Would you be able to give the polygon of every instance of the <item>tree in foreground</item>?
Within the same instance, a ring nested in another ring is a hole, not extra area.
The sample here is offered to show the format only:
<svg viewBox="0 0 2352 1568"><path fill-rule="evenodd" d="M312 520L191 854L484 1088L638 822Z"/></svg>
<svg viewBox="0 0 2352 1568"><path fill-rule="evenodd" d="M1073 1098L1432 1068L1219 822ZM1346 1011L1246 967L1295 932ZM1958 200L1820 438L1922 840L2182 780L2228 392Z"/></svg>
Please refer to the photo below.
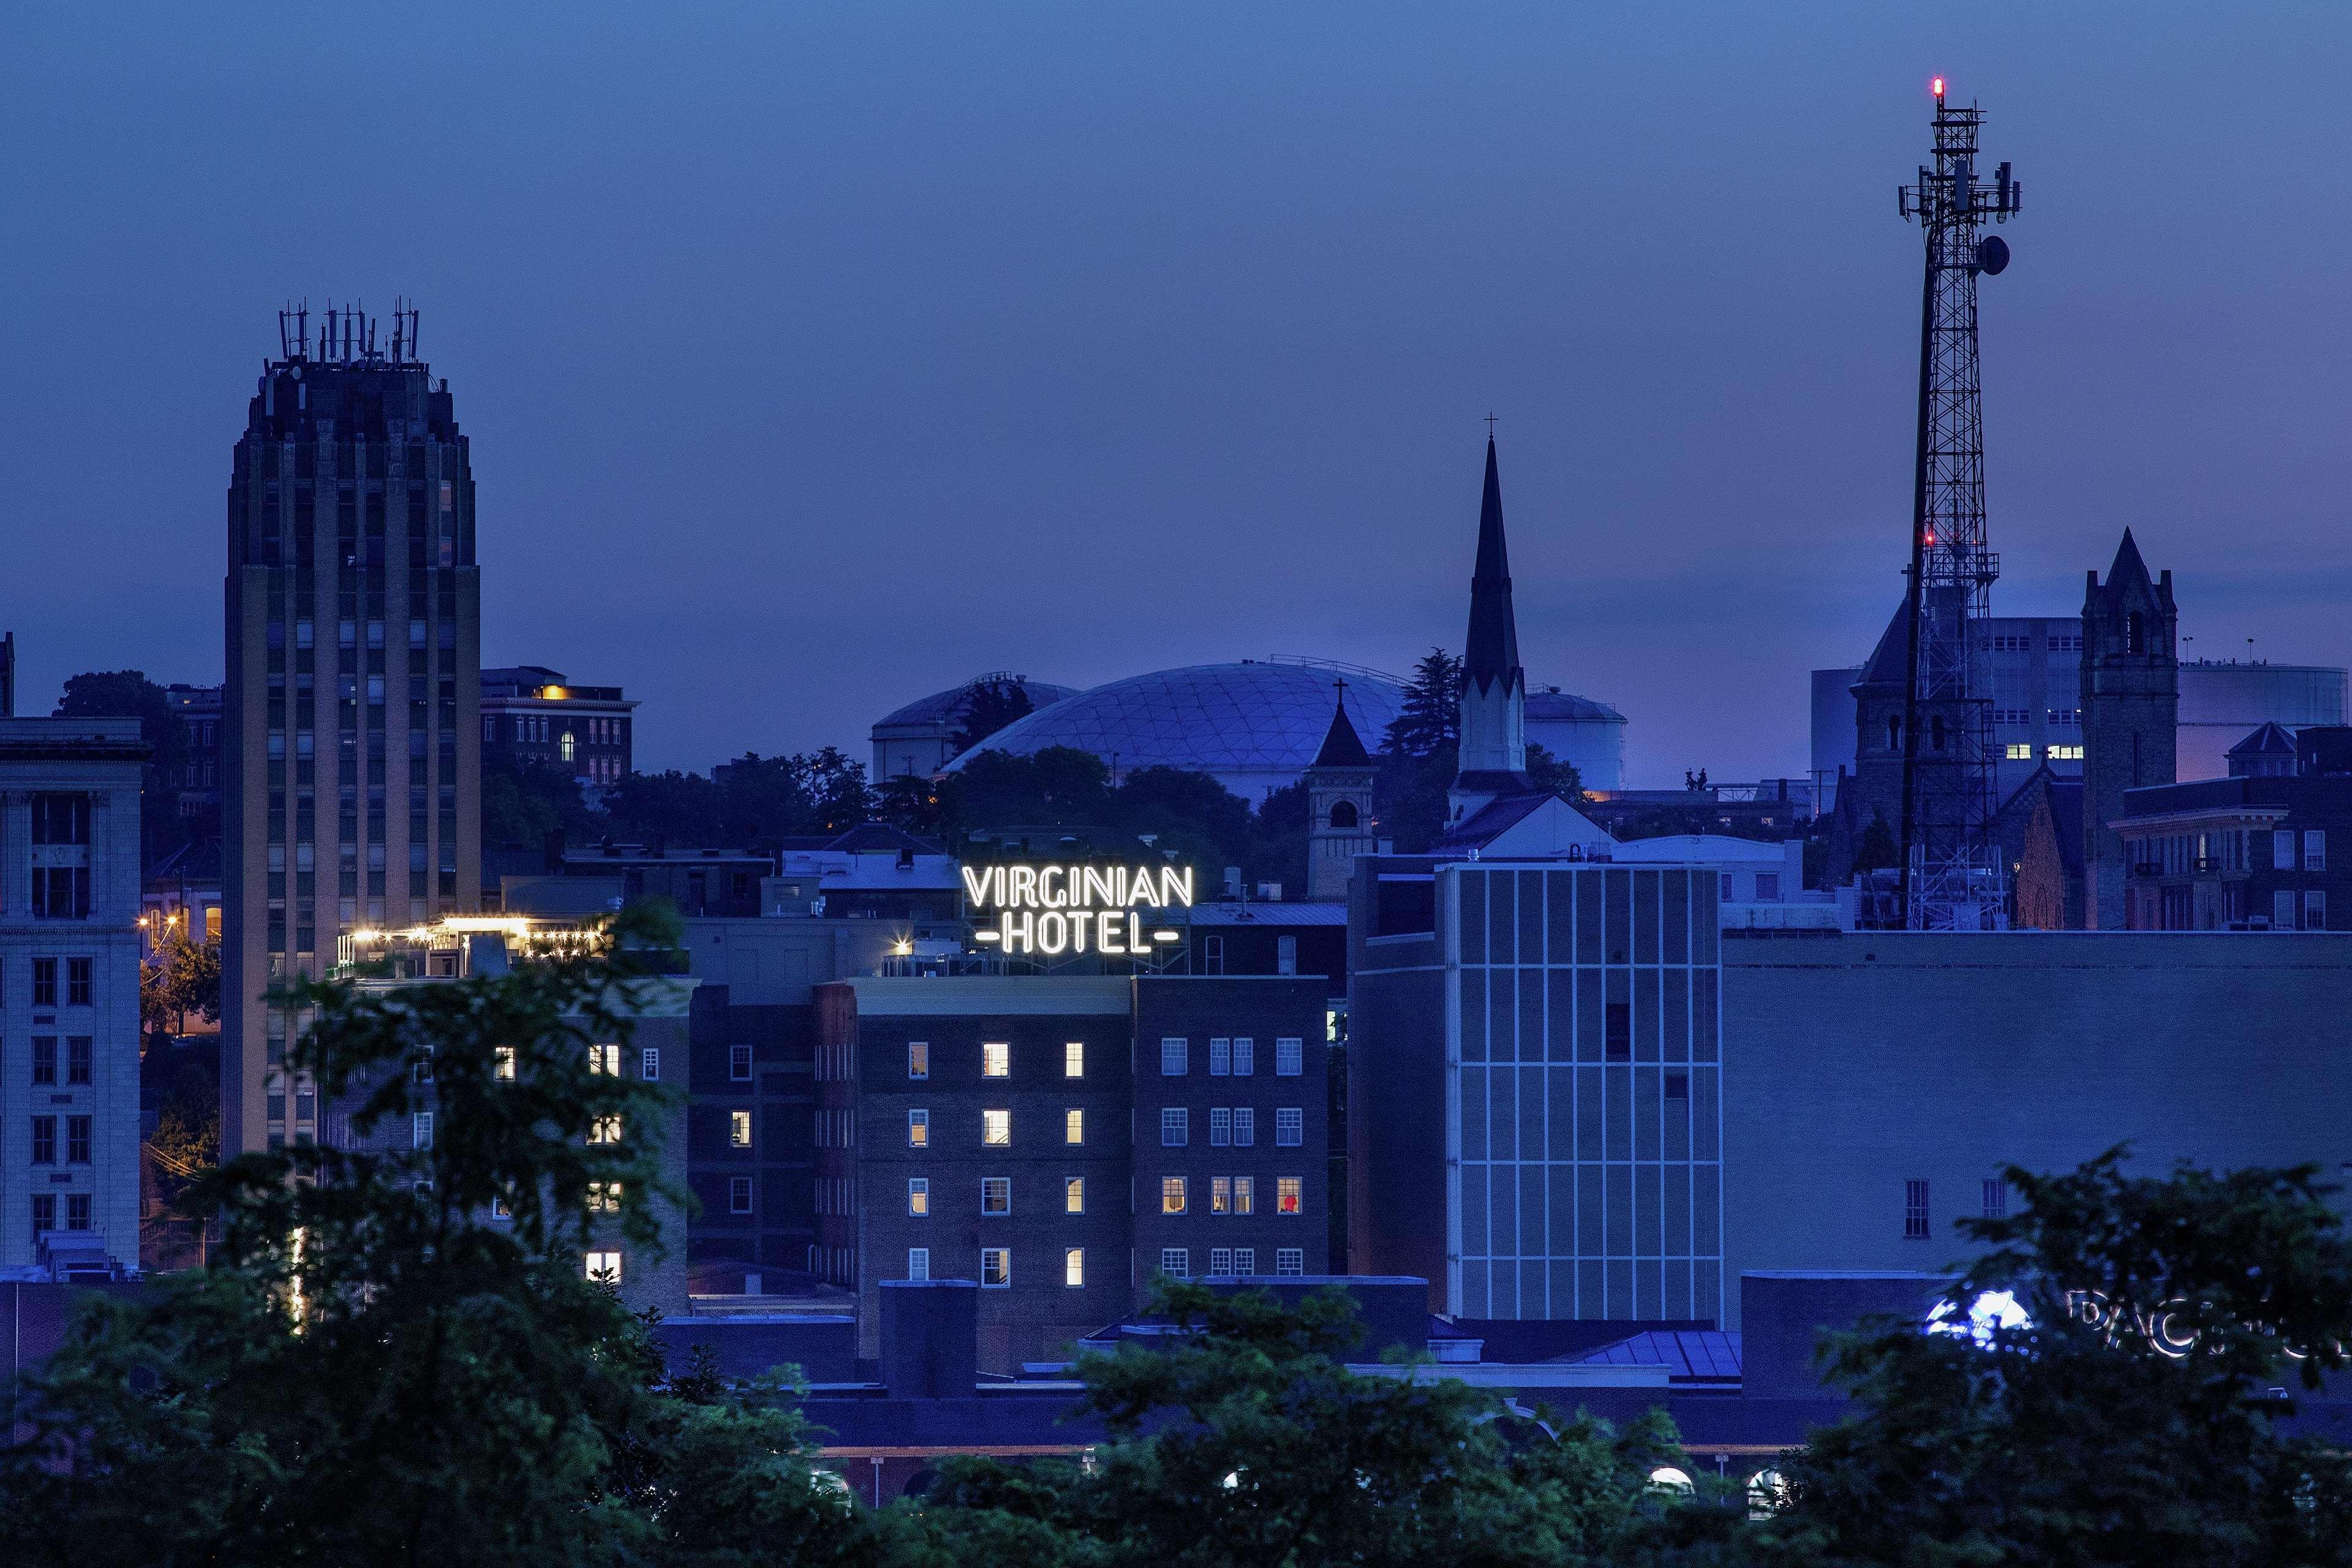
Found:
<svg viewBox="0 0 2352 1568"><path fill-rule="evenodd" d="M2120 1149L2060 1176L2005 1171L2024 1206L2012 1217L1960 1222L1987 1249L1950 1287L1935 1332L1893 1321L1831 1340L1827 1364L1862 1409L1783 1463L1787 1506L1745 1541L1719 1539L1684 1561L1917 1565L2049 1564L2228 1568L2352 1563L2352 1473L2342 1447L2283 1433L2276 1423L2290 1403L2271 1389L2314 1389L2344 1362L2352 1330L2352 1249L2314 1167L2213 1173L2183 1166L2165 1178L2126 1174Z"/></svg>
<svg viewBox="0 0 2352 1568"><path fill-rule="evenodd" d="M192 1207L218 1215L222 1237L208 1268L157 1280L139 1300L85 1300L65 1346L18 1396L13 1441L0 1455L0 1534L12 1562L85 1564L792 1563L831 1561L845 1536L845 1510L813 1479L800 1420L777 1398L702 1404L670 1393L648 1329L581 1268L583 1247L603 1224L653 1247L663 1089L593 1069L590 1044L626 1043L644 988L660 984L632 961L626 927L594 950L524 963L511 973L375 992L343 983L298 983L272 999L317 1018L289 1054L289 1070L311 1072L327 1097L356 1096L352 1148L301 1143L236 1159L194 1184ZM617 1118L620 1139L590 1141Z"/></svg>
<svg viewBox="0 0 2352 1568"><path fill-rule="evenodd" d="M1514 1416L1496 1395L1432 1374L1351 1373L1343 1359L1360 1332L1350 1300L1334 1288L1286 1310L1262 1292L1224 1294L1178 1282L1160 1287L1153 1310L1194 1331L1157 1349L1134 1346L1082 1359L1080 1412L1100 1420L1108 1436L1087 1468L951 1461L931 1498L898 1520L897 1560L911 1563L1020 1562L1034 1565L1318 1565L1573 1564L1602 1562L1650 1510L1647 1477L1681 1454L1668 1423L1656 1415L1620 1433L1595 1420Z"/></svg>

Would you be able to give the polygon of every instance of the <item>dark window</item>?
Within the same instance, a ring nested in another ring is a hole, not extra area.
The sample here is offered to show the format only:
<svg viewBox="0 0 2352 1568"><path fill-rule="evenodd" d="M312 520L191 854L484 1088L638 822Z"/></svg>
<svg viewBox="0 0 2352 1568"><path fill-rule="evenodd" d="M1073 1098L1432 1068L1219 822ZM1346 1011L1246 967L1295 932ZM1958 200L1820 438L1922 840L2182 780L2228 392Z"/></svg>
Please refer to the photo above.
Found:
<svg viewBox="0 0 2352 1568"><path fill-rule="evenodd" d="M89 869L86 867L34 868L32 891L33 915L41 919L87 919L89 912Z"/></svg>
<svg viewBox="0 0 2352 1568"><path fill-rule="evenodd" d="M93 1082L93 1038L89 1037L72 1037L68 1039L67 1082L70 1085L88 1085Z"/></svg>
<svg viewBox="0 0 2352 1568"><path fill-rule="evenodd" d="M79 1231L89 1231L91 1227L92 1195L88 1194L73 1194L67 1196L68 1228Z"/></svg>
<svg viewBox="0 0 2352 1568"><path fill-rule="evenodd" d="M1622 1002L1609 1002L1605 1007L1605 1058L1609 1060L1631 1060L1631 1004Z"/></svg>
<svg viewBox="0 0 2352 1568"><path fill-rule="evenodd" d="M92 1159L91 1143L91 1129L92 1118L85 1115L67 1117L68 1137L67 1160L68 1163L90 1163Z"/></svg>
<svg viewBox="0 0 2352 1568"><path fill-rule="evenodd" d="M33 1005L37 1007L55 1007L58 1004L57 960L53 958L35 958L32 963L33 983Z"/></svg>
<svg viewBox="0 0 2352 1568"><path fill-rule="evenodd" d="M1924 1179L1907 1179L1905 1184L1905 1197L1904 1238L1927 1240L1929 1237L1928 1197L1928 1182Z"/></svg>
<svg viewBox="0 0 2352 1568"><path fill-rule="evenodd" d="M1335 804L1329 812L1329 826L1335 829L1352 829L1359 826L1359 809L1350 802L1343 800Z"/></svg>
<svg viewBox="0 0 2352 1568"><path fill-rule="evenodd" d="M31 1162L36 1164L53 1164L57 1163L57 1119L53 1116L39 1116L32 1118L32 1148Z"/></svg>
<svg viewBox="0 0 2352 1568"><path fill-rule="evenodd" d="M730 1047L730 1079L737 1081L749 1081L752 1077L752 1047L748 1044L739 1044Z"/></svg>
<svg viewBox="0 0 2352 1568"><path fill-rule="evenodd" d="M32 842L36 845L88 845L90 841L90 797L86 794L47 793L32 795Z"/></svg>
<svg viewBox="0 0 2352 1568"><path fill-rule="evenodd" d="M58 1038L54 1037L33 1037L32 1043L31 1082L37 1085L55 1085L58 1080Z"/></svg>
<svg viewBox="0 0 2352 1568"><path fill-rule="evenodd" d="M94 960L87 957L76 957L68 960L68 1005L86 1006L92 1005Z"/></svg>
<svg viewBox="0 0 2352 1568"><path fill-rule="evenodd" d="M38 1194L32 1196L32 1227L36 1237L47 1234L56 1229L56 1199L53 1194Z"/></svg>

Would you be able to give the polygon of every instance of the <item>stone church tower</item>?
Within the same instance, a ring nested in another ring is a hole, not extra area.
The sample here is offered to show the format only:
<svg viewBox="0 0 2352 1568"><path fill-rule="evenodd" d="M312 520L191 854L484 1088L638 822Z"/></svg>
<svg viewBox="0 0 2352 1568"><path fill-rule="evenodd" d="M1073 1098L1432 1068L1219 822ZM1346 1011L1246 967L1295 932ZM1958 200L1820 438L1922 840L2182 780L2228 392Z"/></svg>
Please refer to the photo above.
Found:
<svg viewBox="0 0 2352 1568"><path fill-rule="evenodd" d="M2126 901L2129 872L2120 837L2108 825L2122 815L2126 789L2176 783L2179 671L2176 644L2177 616L2169 570L2152 581L2127 528L2104 585L2095 571L2087 574L2080 679L2084 742L2084 818L2086 927L2095 930L2124 930L2129 923Z"/></svg>
<svg viewBox="0 0 2352 1568"><path fill-rule="evenodd" d="M1903 813L1903 728L1910 679L1911 617L1907 600L1901 602L1851 690L1856 703L1856 828L1866 830L1875 819L1899 841Z"/></svg>
<svg viewBox="0 0 2352 1568"><path fill-rule="evenodd" d="M1307 897L1309 900L1339 901L1346 899L1355 857L1376 853L1372 808L1375 765L1349 719L1344 705L1344 682L1334 682L1339 690L1332 721L1318 755L1302 776L1308 795L1308 855Z"/></svg>

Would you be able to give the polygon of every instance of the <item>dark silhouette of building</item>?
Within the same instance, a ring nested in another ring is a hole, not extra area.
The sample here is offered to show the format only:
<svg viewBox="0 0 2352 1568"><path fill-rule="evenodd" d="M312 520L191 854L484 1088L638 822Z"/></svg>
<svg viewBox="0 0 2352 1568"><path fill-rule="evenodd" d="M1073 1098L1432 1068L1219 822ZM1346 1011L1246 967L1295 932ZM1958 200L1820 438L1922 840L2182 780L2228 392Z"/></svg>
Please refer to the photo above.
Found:
<svg viewBox="0 0 2352 1568"><path fill-rule="evenodd" d="M2267 724L2231 752L2232 776L2132 790L2116 814L2116 833L2127 875L2130 929L2172 931L2251 930L2321 931L2352 930L2352 727L2305 727L2292 736L2294 766L2284 773L2277 764L2284 730Z"/></svg>
<svg viewBox="0 0 2352 1568"><path fill-rule="evenodd" d="M2123 929L2135 923L2126 908L2127 867L2122 840L2111 824L2125 812L2125 792L2175 782L2179 679L2176 649L2177 617L2169 570L2153 582L2127 528L2104 585L2095 572L2087 573L2080 685L2084 731L2084 922L2089 929Z"/></svg>
<svg viewBox="0 0 2352 1568"><path fill-rule="evenodd" d="M223 695L225 1152L315 1133L316 1093L282 1080L285 1019L257 1003L276 977L328 971L347 931L413 926L478 908L479 894L479 590L470 459L447 385L415 357L415 311L395 314L389 354L377 349L378 321L362 312L331 310L314 340L307 310L281 315L281 356L266 363L235 454L228 495L225 690ZM297 1106L293 1119L268 1117L268 1106Z"/></svg>
<svg viewBox="0 0 2352 1568"><path fill-rule="evenodd" d="M594 790L614 784L633 770L635 700L625 699L621 687L573 686L561 670L526 665L482 670L481 737L484 761L502 760L554 769Z"/></svg>

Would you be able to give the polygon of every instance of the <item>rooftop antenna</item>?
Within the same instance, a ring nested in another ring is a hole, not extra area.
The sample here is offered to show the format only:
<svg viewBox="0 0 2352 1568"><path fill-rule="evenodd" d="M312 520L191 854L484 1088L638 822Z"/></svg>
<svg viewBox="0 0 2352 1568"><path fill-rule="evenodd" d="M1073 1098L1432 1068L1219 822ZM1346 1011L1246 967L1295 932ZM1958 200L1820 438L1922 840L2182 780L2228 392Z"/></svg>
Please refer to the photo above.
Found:
<svg viewBox="0 0 2352 1568"><path fill-rule="evenodd" d="M1980 109L1948 107L1943 77L1930 84L1935 101L1933 166L1920 165L1916 183L1898 188L1898 211L1923 226L1925 252L1913 521L1906 588L1909 636L1904 728L1898 905L1910 930L1993 929L2005 921L2005 861L1993 834L1994 740L1984 654L1998 556L1989 549L1984 506L1977 279L2003 271L2010 258L2004 240L1979 233L1987 219L2000 225L2021 211L2020 190L2004 161L1987 182L1977 174Z"/></svg>

